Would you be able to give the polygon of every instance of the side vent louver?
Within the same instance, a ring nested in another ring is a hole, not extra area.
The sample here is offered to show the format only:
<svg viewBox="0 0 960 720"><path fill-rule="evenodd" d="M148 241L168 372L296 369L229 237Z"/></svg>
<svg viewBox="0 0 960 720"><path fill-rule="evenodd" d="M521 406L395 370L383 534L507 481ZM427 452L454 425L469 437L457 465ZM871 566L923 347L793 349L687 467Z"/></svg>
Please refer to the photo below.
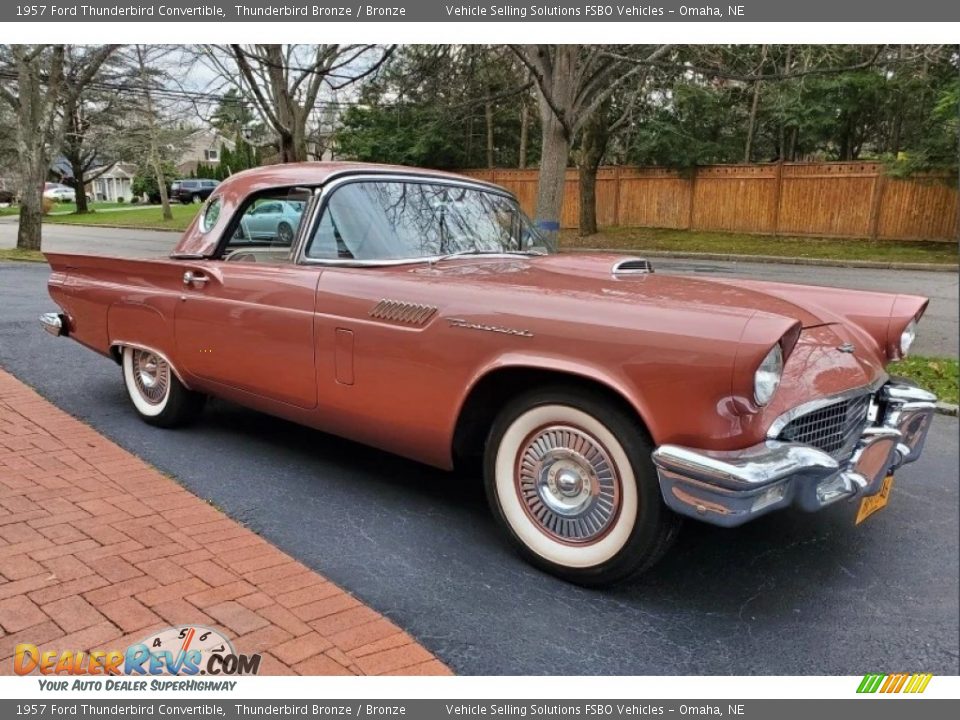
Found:
<svg viewBox="0 0 960 720"><path fill-rule="evenodd" d="M612 272L614 276L649 274L654 272L652 264L648 260L640 258L632 258L621 261L614 265Z"/></svg>
<svg viewBox="0 0 960 720"><path fill-rule="evenodd" d="M371 318L411 325L422 325L436 313L437 308L433 306L383 299L372 308L369 313Z"/></svg>

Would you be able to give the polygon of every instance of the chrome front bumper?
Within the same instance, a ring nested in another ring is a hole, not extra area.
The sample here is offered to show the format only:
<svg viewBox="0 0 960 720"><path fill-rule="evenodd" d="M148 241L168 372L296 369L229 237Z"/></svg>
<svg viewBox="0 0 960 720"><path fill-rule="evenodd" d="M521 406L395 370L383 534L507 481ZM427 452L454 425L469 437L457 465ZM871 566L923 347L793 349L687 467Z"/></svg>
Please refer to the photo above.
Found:
<svg viewBox="0 0 960 720"><path fill-rule="evenodd" d="M936 396L926 391L904 383L888 382L875 394L876 416L864 429L850 458L841 461L813 446L771 439L743 450L713 451L670 445L660 446L653 454L662 494L667 505L678 513L720 526L733 527L774 510L791 505L810 511L819 510L840 500L872 495L880 491L885 476L902 465L914 461L920 456L935 409Z"/></svg>

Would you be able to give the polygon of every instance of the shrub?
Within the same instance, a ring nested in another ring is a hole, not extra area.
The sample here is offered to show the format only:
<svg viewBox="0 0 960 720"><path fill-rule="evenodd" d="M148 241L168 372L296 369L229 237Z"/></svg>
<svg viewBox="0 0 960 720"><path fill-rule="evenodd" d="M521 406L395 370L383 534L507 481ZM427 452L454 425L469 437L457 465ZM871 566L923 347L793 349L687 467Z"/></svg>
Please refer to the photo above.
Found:
<svg viewBox="0 0 960 720"><path fill-rule="evenodd" d="M125 202L125 198L123 196L119 196L117 199L118 204L122 204Z"/></svg>

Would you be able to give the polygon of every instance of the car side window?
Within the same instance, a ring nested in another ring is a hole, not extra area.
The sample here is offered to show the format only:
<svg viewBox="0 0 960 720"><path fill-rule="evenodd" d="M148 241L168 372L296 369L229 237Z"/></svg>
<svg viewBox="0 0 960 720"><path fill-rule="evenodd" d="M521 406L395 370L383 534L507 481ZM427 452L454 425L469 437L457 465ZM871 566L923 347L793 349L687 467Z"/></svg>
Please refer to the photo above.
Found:
<svg viewBox="0 0 960 720"><path fill-rule="evenodd" d="M239 262L289 262L295 239L310 195L308 191L284 189L256 196L245 204L232 220L228 230L231 235L220 256L225 260Z"/></svg>

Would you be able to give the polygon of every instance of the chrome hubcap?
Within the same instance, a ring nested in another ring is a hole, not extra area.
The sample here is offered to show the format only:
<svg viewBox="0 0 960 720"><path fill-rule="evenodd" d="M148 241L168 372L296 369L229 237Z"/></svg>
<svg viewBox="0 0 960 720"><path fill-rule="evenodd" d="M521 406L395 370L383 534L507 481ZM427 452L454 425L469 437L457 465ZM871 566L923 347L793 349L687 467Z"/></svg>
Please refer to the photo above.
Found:
<svg viewBox="0 0 960 720"><path fill-rule="evenodd" d="M133 350L133 377L138 390L142 398L151 404L156 405L163 401L166 395L169 384L169 366L164 360L154 353L143 350Z"/></svg>
<svg viewBox="0 0 960 720"><path fill-rule="evenodd" d="M537 430L520 448L516 477L518 494L528 515L542 531L552 538L568 544L587 544L601 540L616 519L620 504L620 478L606 450L598 440L583 430L572 426L556 425Z"/></svg>

